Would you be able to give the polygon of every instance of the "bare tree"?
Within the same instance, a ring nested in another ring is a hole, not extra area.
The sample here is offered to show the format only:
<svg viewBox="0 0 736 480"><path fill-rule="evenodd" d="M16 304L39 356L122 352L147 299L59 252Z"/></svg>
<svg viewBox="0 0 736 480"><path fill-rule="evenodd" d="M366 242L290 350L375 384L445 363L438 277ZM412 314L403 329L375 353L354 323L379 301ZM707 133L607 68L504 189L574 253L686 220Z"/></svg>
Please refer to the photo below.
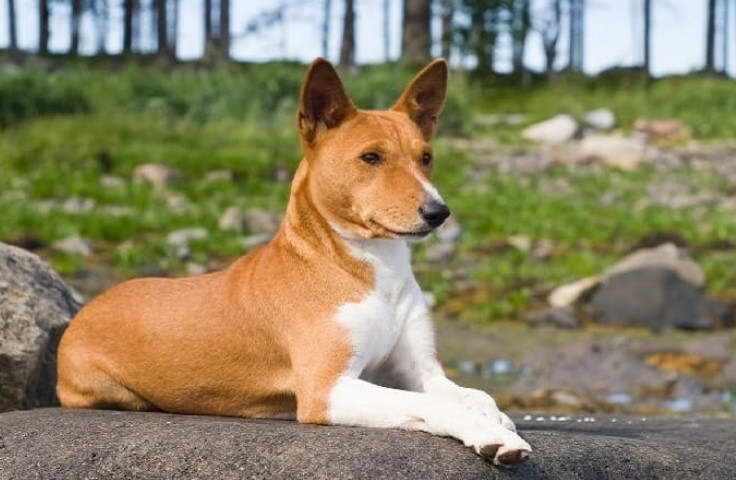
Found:
<svg viewBox="0 0 736 480"><path fill-rule="evenodd" d="M455 9L455 0L441 0L441 45L442 47L441 54L445 59L449 60L450 58L453 41L453 24Z"/></svg>
<svg viewBox="0 0 736 480"><path fill-rule="evenodd" d="M728 53L729 51L729 5L729 0L722 0L722 23L721 27L722 53L722 72L727 75L728 69L729 57Z"/></svg>
<svg viewBox="0 0 736 480"><path fill-rule="evenodd" d="M39 0L39 9L38 13L39 17L39 23L38 27L39 29L38 52L42 54L48 53L49 49L49 42L50 36L49 23L50 17L49 0Z"/></svg>
<svg viewBox="0 0 736 480"><path fill-rule="evenodd" d="M717 0L708 0L707 12L706 41L705 70L711 72L715 71L715 59L716 21L716 14Z"/></svg>
<svg viewBox="0 0 736 480"><path fill-rule="evenodd" d="M109 8L107 0L94 0L92 7L94 17L96 37L97 53L98 55L106 53L106 43L109 24Z"/></svg>
<svg viewBox="0 0 736 480"><path fill-rule="evenodd" d="M339 61L340 65L349 68L355 66L355 38L354 25L355 21L354 0L345 0L345 10L343 20L343 27L342 38Z"/></svg>
<svg viewBox="0 0 736 480"><path fill-rule="evenodd" d="M171 0L171 18L169 34L169 50L172 58L176 58L177 46L178 40L179 18L179 14L180 0Z"/></svg>
<svg viewBox="0 0 736 480"><path fill-rule="evenodd" d="M82 0L71 0L70 33L70 44L69 53L76 56L79 52L80 28L80 24L82 9Z"/></svg>
<svg viewBox="0 0 736 480"><path fill-rule="evenodd" d="M525 53L527 36L531 26L530 0L512 0L509 5L510 15L510 28L512 39L512 62L513 72L516 74L524 75L525 71L523 62Z"/></svg>
<svg viewBox="0 0 736 480"><path fill-rule="evenodd" d="M644 69L647 75L649 75L651 71L651 34L652 12L652 0L644 0L643 5L644 40L643 44L644 52Z"/></svg>
<svg viewBox="0 0 736 480"><path fill-rule="evenodd" d="M168 31L167 6L167 0L155 0L156 22L157 44L157 52L160 57L169 57Z"/></svg>
<svg viewBox="0 0 736 480"><path fill-rule="evenodd" d="M430 30L431 8L431 0L404 0L403 17L402 48L402 59L406 62L412 64L421 64L427 62L430 57L431 37Z"/></svg>
<svg viewBox="0 0 736 480"><path fill-rule="evenodd" d="M7 12L9 28L9 50L13 52L17 51L17 24L16 9L15 0L7 0Z"/></svg>
<svg viewBox="0 0 736 480"><path fill-rule="evenodd" d="M219 34L218 45L219 54L221 59L229 59L230 55L230 42L231 38L230 31L230 0L220 0Z"/></svg>
<svg viewBox="0 0 736 480"><path fill-rule="evenodd" d="M331 0L324 0L323 9L322 41L322 56L326 58L329 56L329 40L330 28L331 6Z"/></svg>
<svg viewBox="0 0 736 480"><path fill-rule="evenodd" d="M583 56L584 52L584 18L585 0L569 0L569 70L574 71L582 71L584 62Z"/></svg>
<svg viewBox="0 0 736 480"><path fill-rule="evenodd" d="M558 52L557 48L562 29L562 0L552 0L547 7L547 11L540 27L540 32L542 39L545 58L545 71L548 76L552 76Z"/></svg>
<svg viewBox="0 0 736 480"><path fill-rule="evenodd" d="M124 54L128 54L132 53L133 35L134 14L135 6L135 0L124 0L123 5L123 45L122 50Z"/></svg>

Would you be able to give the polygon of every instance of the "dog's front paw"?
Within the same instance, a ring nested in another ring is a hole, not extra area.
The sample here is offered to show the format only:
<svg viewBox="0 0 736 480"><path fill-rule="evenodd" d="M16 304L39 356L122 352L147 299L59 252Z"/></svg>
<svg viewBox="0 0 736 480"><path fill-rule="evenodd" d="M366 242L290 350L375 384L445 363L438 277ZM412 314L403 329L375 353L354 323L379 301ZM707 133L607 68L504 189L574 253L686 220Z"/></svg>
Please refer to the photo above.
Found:
<svg viewBox="0 0 736 480"><path fill-rule="evenodd" d="M460 393L460 401L465 408L490 420L501 425L512 432L516 432L516 427L512 420L505 414L499 410L494 399L489 395L483 391L470 388L461 388Z"/></svg>
<svg viewBox="0 0 736 480"><path fill-rule="evenodd" d="M511 465L525 461L529 456L532 450L530 445L514 432L496 427L497 428L487 428L466 440L465 444L473 448L476 453L493 461L494 464L501 466Z"/></svg>

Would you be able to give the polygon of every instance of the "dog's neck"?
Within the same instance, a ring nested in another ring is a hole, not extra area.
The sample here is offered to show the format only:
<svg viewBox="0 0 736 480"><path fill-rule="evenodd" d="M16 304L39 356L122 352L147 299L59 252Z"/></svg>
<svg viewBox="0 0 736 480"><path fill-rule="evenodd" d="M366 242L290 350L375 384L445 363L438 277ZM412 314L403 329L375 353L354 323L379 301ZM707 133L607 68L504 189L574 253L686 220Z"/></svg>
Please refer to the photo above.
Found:
<svg viewBox="0 0 736 480"><path fill-rule="evenodd" d="M281 247L305 256L316 256L334 261L341 267L354 271L356 262L371 265L376 273L391 271L403 275L411 272L409 249L405 240L401 239L362 238L352 234L326 219L319 211L313 200L308 182L306 161L302 160L294 178L284 220L274 242Z"/></svg>

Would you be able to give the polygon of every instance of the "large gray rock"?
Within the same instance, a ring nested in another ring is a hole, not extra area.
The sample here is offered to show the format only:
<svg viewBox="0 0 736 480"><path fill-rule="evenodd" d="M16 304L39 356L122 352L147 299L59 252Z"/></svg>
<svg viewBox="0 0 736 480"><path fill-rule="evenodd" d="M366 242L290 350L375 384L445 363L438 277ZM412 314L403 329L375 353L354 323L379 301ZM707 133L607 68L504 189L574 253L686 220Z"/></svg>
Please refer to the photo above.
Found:
<svg viewBox="0 0 736 480"><path fill-rule="evenodd" d="M302 425L288 421L259 421L230 418L86 410L42 409L0 414L0 480L25 478L46 479L257 479L266 478L311 479L551 479L643 479L736 478L736 463L731 460L736 444L736 424L733 420L692 418L688 419L595 416L595 422L565 416L566 421L516 420L521 433L532 445L535 451L528 462L508 470L494 467L454 440L420 433L390 430Z"/></svg>
<svg viewBox="0 0 736 480"><path fill-rule="evenodd" d="M645 326L655 329L674 327L689 329L706 329L724 325L728 323L729 312L727 307L705 297L693 286L672 270L658 267L647 267L616 274L607 279L592 297L589 307L594 318L601 323L616 325Z"/></svg>
<svg viewBox="0 0 736 480"><path fill-rule="evenodd" d="M56 273L36 256L21 249L0 243L0 411L51 405L56 404L55 388L56 380L56 370L55 351L60 337L68 322L80 306L73 294Z"/></svg>
<svg viewBox="0 0 736 480"><path fill-rule="evenodd" d="M522 138L529 140L544 143L557 144L566 142L572 140L575 136L579 127L576 121L570 115L560 114L549 119L532 125L522 131Z"/></svg>

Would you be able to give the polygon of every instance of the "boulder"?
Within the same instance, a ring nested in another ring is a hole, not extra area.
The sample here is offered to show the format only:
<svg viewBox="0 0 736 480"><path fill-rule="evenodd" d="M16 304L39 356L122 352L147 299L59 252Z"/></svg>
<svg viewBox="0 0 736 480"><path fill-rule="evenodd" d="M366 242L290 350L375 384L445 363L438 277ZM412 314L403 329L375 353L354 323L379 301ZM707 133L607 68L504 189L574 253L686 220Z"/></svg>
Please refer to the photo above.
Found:
<svg viewBox="0 0 736 480"><path fill-rule="evenodd" d="M648 141L686 142L692 139L693 135L692 128L680 120L675 118L640 118L633 124L636 131L644 136Z"/></svg>
<svg viewBox="0 0 736 480"><path fill-rule="evenodd" d="M35 255L21 249L0 243L0 411L51 405L55 404L56 365L55 352L60 337L68 322L80 307L80 302L57 274Z"/></svg>
<svg viewBox="0 0 736 480"><path fill-rule="evenodd" d="M584 278L571 283L557 287L551 291L548 297L548 302L555 307L567 307L576 303L587 293L612 276L617 274L648 267L665 269L673 271L683 280L698 288L704 287L705 281L705 274L701 267L697 264L681 249L671 243L665 243L656 247L639 249L628 255L618 262L604 271L602 275Z"/></svg>
<svg viewBox="0 0 736 480"><path fill-rule="evenodd" d="M646 267L615 274L607 279L594 294L588 306L591 314L599 323L629 326L644 326L655 329L674 327L686 329L707 329L726 324L729 312L726 306L704 297L697 288L683 279L673 270L656 267Z"/></svg>
<svg viewBox="0 0 736 480"><path fill-rule="evenodd" d="M611 110L604 108L598 108L585 113L583 120L586 125L595 130L610 130L615 126L616 120L615 115Z"/></svg>
<svg viewBox="0 0 736 480"><path fill-rule="evenodd" d="M515 418L519 431L535 449L527 462L510 469L496 468L454 440L421 433L387 429L302 425L290 421L260 420L153 413L52 409L0 414L0 480L24 478L91 479L285 479L486 479L512 478L521 480L558 478L593 479L669 479L736 478L736 463L730 460L736 447L735 420L696 418L650 418L601 415Z"/></svg>
<svg viewBox="0 0 736 480"><path fill-rule="evenodd" d="M575 136L579 128L577 122L569 115L561 114L539 123L531 125L522 131L522 137L528 140L543 143L557 144L566 142L572 140Z"/></svg>
<svg viewBox="0 0 736 480"><path fill-rule="evenodd" d="M558 308L552 307L530 314L527 320L531 325L538 326L553 326L566 329L575 329L580 327L580 321L575 311L571 308Z"/></svg>
<svg viewBox="0 0 736 480"><path fill-rule="evenodd" d="M599 163L606 166L616 168L627 171L635 170L645 160L645 144L637 139L614 135L591 135L581 140L578 147L580 156L582 161Z"/></svg>
<svg viewBox="0 0 736 480"><path fill-rule="evenodd" d="M273 233L278 230L280 221L279 217L265 210L257 208L250 208L244 212L244 217L245 225L248 231L253 234L264 233Z"/></svg>

